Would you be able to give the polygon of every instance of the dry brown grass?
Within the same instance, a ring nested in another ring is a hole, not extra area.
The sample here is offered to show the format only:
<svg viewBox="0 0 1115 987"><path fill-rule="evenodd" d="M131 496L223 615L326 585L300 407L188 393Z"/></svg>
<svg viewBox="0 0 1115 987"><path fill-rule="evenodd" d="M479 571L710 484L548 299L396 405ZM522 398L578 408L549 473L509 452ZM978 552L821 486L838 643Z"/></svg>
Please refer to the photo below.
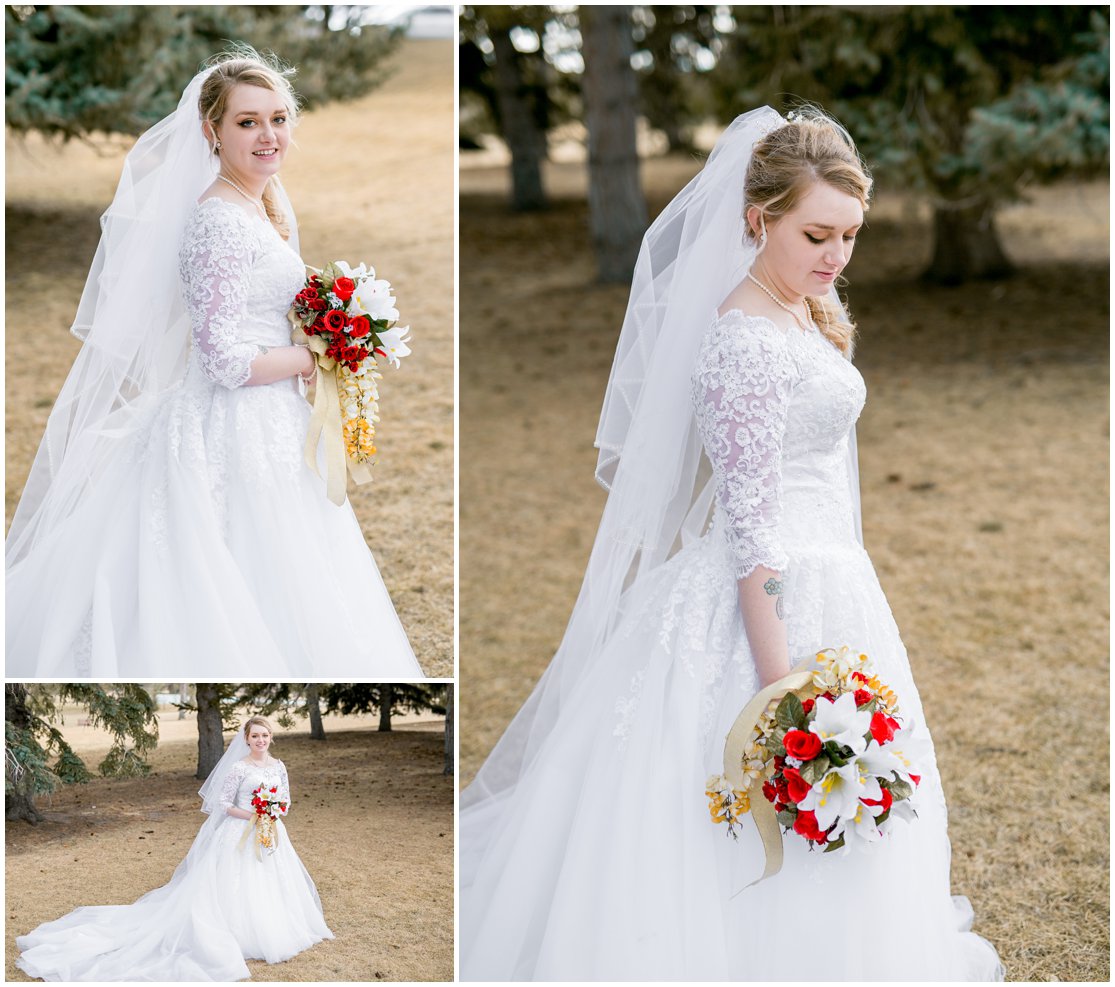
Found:
<svg viewBox="0 0 1115 987"><path fill-rule="evenodd" d="M292 781L292 811L287 827L293 845L318 887L326 920L336 936L280 964L249 961L253 981L444 981L453 979L453 781L443 774L443 720L428 718L397 721L397 731L378 734L370 717L328 717L326 743L310 742L305 724L292 731L277 730L275 754L285 761ZM40 804L48 818L38 826L10 822L6 828L6 980L29 980L16 966L15 937L82 904L123 904L166 882L190 845L202 820L197 796L195 723L164 713L152 774L142 780L98 780L65 788ZM66 731L92 766L108 744L71 715Z"/></svg>
<svg viewBox="0 0 1115 987"><path fill-rule="evenodd" d="M396 286L402 314L413 330L414 352L398 373L389 371L383 381L376 481L352 493L352 503L425 674L431 677L453 676L453 43L449 40L407 41L393 59L393 75L365 99L305 115L296 135L298 146L284 167L284 180L298 214L303 257L315 267L332 258L369 261ZM6 518L10 522L48 415L79 345L68 333L98 236L98 217L112 199L125 147L119 140L98 151L79 143L56 149L33 139L23 143L7 140Z"/></svg>
<svg viewBox="0 0 1115 987"><path fill-rule="evenodd" d="M865 538L910 653L935 741L950 806L954 889L973 898L978 930L997 946L1013 980L1108 980L1108 189L1095 184L1046 190L1002 219L1006 243L1023 274L1004 284L931 291L914 281L931 247L925 211L883 189L851 267L849 297L862 332L857 359L870 393L859 431ZM595 286L580 165L557 165L549 172L555 207L541 215L511 215L504 206L505 171L470 168L465 160L461 180L461 344L465 355L461 376L461 774L467 782L547 664L560 638L580 583L605 495L593 482L595 428L627 296L624 288ZM656 212L696 169L690 160L649 161L643 180Z"/></svg>

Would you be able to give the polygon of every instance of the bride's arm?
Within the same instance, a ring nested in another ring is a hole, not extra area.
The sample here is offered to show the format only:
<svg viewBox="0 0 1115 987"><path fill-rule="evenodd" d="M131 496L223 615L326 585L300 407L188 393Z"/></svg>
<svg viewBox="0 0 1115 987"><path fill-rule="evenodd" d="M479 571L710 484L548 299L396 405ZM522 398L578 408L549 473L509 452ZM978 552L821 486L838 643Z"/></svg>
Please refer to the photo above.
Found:
<svg viewBox="0 0 1115 987"><path fill-rule="evenodd" d="M243 768L241 764L236 764L228 772L223 784L219 802L220 807L227 815L237 818L250 820L254 814L249 811L239 808L235 805L236 797L240 782L243 777Z"/></svg>
<svg viewBox="0 0 1115 987"><path fill-rule="evenodd" d="M780 540L782 440L793 377L793 367L782 331L772 325L752 323L727 332L702 351L696 378L698 388L698 426L716 477L718 502L728 518L727 541L734 560L742 620L760 683L763 687L786 674L790 668L781 578L787 562Z"/></svg>
<svg viewBox="0 0 1115 987"><path fill-rule="evenodd" d="M210 211L199 214L186 232L181 258L183 290L202 369L211 380L227 388L268 384L298 375L308 378L316 365L308 347L293 345L269 348L240 339L240 327L247 316L247 294L251 276L255 244L250 228L242 221L223 211L216 213Z"/></svg>
<svg viewBox="0 0 1115 987"><path fill-rule="evenodd" d="M271 348L252 359L250 366L250 374L245 384L250 386L268 384L297 375L309 382L316 365L313 355L307 346L292 345L280 347Z"/></svg>

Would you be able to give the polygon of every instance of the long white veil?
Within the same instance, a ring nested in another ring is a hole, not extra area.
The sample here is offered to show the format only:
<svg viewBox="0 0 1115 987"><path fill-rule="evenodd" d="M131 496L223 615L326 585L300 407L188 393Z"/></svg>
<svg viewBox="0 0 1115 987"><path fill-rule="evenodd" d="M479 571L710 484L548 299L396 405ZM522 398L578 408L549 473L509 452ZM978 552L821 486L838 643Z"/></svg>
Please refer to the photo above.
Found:
<svg viewBox="0 0 1115 987"><path fill-rule="evenodd" d="M714 497L711 472L698 435L690 394L690 379L700 342L720 303L750 270L757 248L744 236L743 187L754 144L787 121L767 106L737 117L721 136L703 169L669 204L644 236L596 437L599 452L597 478L609 493L582 587L561 644L545 673L462 797L461 883L466 886L503 801L510 797L561 714L564 703L591 664L599 660L623 613L625 591L706 530ZM849 481L860 532L858 482L853 435L849 444Z"/></svg>
<svg viewBox="0 0 1115 987"><path fill-rule="evenodd" d="M26 557L38 542L81 508L83 497L150 412L160 395L183 378L191 344L190 325L179 283L178 254L183 232L198 199L217 174L218 163L203 135L198 101L202 86L212 67L197 73L182 94L175 111L144 133L127 154L113 201L101 218L102 233L71 331L84 342L52 410L7 537L6 565L10 568ZM298 250L296 225L288 199L276 180L279 203L291 223L291 245Z"/></svg>

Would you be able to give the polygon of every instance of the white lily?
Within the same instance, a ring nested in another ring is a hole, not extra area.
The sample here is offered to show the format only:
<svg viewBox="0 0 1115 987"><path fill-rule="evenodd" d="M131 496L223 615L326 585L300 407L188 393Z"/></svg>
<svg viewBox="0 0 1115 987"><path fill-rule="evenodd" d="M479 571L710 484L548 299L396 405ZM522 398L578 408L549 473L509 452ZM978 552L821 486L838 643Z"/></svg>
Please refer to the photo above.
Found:
<svg viewBox="0 0 1115 987"><path fill-rule="evenodd" d="M344 261L335 261L334 264L337 269L341 271L342 275L356 281L369 277L374 278L375 272L373 268L368 267L365 263L361 263L358 267L354 268Z"/></svg>
<svg viewBox="0 0 1115 987"><path fill-rule="evenodd" d="M887 744L886 750L891 753L897 762L894 768L904 780L909 781L911 772L920 776L928 763L931 753L929 744L917 729L915 721L909 721L896 732L892 741Z"/></svg>
<svg viewBox="0 0 1115 987"><path fill-rule="evenodd" d="M397 321L399 316L389 282L369 277L359 281L349 303L348 311L350 315L367 315L370 319L391 322Z"/></svg>
<svg viewBox="0 0 1115 987"><path fill-rule="evenodd" d="M844 821L841 834L844 838L846 847L850 848L855 842L870 843L876 842L883 837L875 821L877 815L881 814L881 806L867 806L860 802L854 811Z"/></svg>
<svg viewBox="0 0 1115 987"><path fill-rule="evenodd" d="M882 790L877 779L858 757L841 767L830 769L797 806L814 811L820 828L827 830L837 824L828 839L835 840L844 830L845 826L862 816L861 810L867 810L871 819L881 811L875 807L864 806L860 799L881 800Z"/></svg>
<svg viewBox="0 0 1115 987"><path fill-rule="evenodd" d="M843 693L833 703L819 698L814 707L815 717L808 728L824 742L832 741L840 745L850 747L856 756L864 751L866 745L865 736L869 731L872 713L857 710L853 693Z"/></svg>
<svg viewBox="0 0 1115 987"><path fill-rule="evenodd" d="M905 771L904 761L891 748L891 744L881 748L873 738L857 760L864 770L873 775L889 779L896 770L901 773Z"/></svg>
<svg viewBox="0 0 1115 987"><path fill-rule="evenodd" d="M409 326L396 327L377 333L383 348L386 352L388 361L395 367L399 367L401 359L409 355L411 351L407 343L409 339Z"/></svg>

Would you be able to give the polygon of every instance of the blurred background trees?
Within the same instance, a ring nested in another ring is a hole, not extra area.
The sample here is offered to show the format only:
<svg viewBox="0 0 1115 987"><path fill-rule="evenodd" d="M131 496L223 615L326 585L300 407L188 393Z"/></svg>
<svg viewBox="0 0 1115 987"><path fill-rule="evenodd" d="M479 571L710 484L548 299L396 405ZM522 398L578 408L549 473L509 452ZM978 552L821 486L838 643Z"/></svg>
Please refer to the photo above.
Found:
<svg viewBox="0 0 1115 987"><path fill-rule="evenodd" d="M446 683L228 683L210 684L29 685L13 683L6 686L5 701L6 739L6 817L36 823L42 819L34 800L57 790L61 785L86 782L94 775L65 738L63 711L74 717L76 705L81 725L103 728L111 734L110 749L96 768L103 777L143 776L149 770L147 758L159 742L158 713L159 705L197 714L198 756L196 778L205 779L223 754L230 735L251 715L264 715L286 730L303 720L308 721L311 739L326 739L323 716L379 715L379 732L391 731L393 715L430 713L446 717L447 773L452 773L453 722L448 710L453 685Z"/></svg>
<svg viewBox="0 0 1115 987"><path fill-rule="evenodd" d="M145 756L159 742L155 698L139 685L28 685L12 683L5 686L5 775L6 819L38 823L42 818L35 805L35 798L52 792L64 784L86 782L92 775L82 758L74 751L61 732L62 707L69 702L85 710L88 724L106 729L112 737L110 749L97 768L103 776L122 777L148 773Z"/></svg>
<svg viewBox="0 0 1115 987"><path fill-rule="evenodd" d="M1010 273L1009 246L999 242L995 214L1035 184L1105 173L1109 158L1109 8L1105 6L701 6L645 5L616 7L464 7L461 20L462 151L496 135L512 152L512 207L527 210L546 206L542 162L549 132L568 122L577 125L589 150L591 220L601 281L625 281L635 262L628 234L602 239L598 224L645 223L620 166L656 142L663 152L690 150L701 127L717 133L741 112L766 103L783 113L804 102L819 103L848 127L881 184L913 191L932 206L934 247L925 277L940 284L1001 277ZM608 24L623 35L624 57L609 56L604 74L588 65L593 24ZM622 120L622 112L638 112L641 138ZM598 168L602 143L612 167Z"/></svg>
<svg viewBox="0 0 1115 987"><path fill-rule="evenodd" d="M261 52L276 52L286 64L297 65L297 89L306 108L362 96L381 80L385 58L400 37L399 29L370 24L365 5L158 6L10 5L5 7L5 106L7 127L17 133L34 131L68 140L96 133L138 134L174 110L182 89L208 58L236 42L249 43Z"/></svg>

